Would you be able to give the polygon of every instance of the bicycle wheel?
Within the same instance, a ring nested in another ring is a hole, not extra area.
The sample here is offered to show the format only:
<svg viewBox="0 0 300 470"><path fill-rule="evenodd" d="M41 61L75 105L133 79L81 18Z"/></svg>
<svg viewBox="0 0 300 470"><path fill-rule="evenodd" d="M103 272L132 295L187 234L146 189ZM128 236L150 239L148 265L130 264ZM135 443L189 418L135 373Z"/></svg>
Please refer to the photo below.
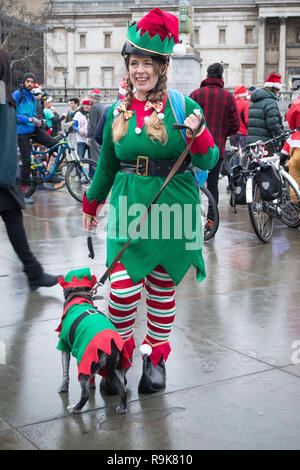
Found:
<svg viewBox="0 0 300 470"><path fill-rule="evenodd" d="M216 233L218 229L219 223L219 213L216 202L213 196L209 190L205 186L201 186L199 195L200 197L200 202L202 225L204 228L204 241L211 239ZM209 210L213 215L208 222L208 214Z"/></svg>
<svg viewBox="0 0 300 470"><path fill-rule="evenodd" d="M281 200L279 205L280 209L279 214L279 219L286 225L293 228L296 228L300 226L300 202L297 190L296 182L291 184L286 177L286 176L281 174L282 187L282 191Z"/></svg>
<svg viewBox="0 0 300 470"><path fill-rule="evenodd" d="M79 161L75 161L69 164L67 169L66 176L66 185L70 193L78 202L82 202L83 197L85 192L87 192L91 184L92 179L96 169L97 163L90 159L82 159Z"/></svg>
<svg viewBox="0 0 300 470"><path fill-rule="evenodd" d="M262 200L259 185L254 180L253 185L253 202L248 204L248 208L251 222L254 230L257 236L262 242L267 243L271 239L273 231L273 216L267 212L268 202Z"/></svg>
<svg viewBox="0 0 300 470"><path fill-rule="evenodd" d="M38 186L43 184L43 178L40 173L37 169L31 169L30 180L30 184L27 188L25 194L24 193L25 198L29 198L33 195L36 190Z"/></svg>

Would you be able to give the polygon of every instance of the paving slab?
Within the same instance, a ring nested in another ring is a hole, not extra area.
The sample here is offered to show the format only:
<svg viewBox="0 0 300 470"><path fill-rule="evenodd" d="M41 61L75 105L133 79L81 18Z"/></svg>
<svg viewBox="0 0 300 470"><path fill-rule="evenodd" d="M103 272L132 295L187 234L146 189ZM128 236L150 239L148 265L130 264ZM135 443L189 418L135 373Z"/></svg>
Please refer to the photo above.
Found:
<svg viewBox="0 0 300 470"><path fill-rule="evenodd" d="M167 389L155 395L139 395L137 389L143 363L138 348L134 353L133 367L128 373L129 414L119 417L114 410L120 399L99 394L99 376L89 402L79 416L68 415L67 405L77 401L80 394L75 360L71 361L69 394L57 394L61 378L61 357L56 348L58 338L55 330L62 314L63 296L60 286L30 292L20 263L8 242L3 224L0 219L0 277L1 293L0 344L5 346L5 363L0 359L0 449L83 449L132 450L155 449L166 450L193 449L299 449L300 365L300 269L300 229L289 229L276 220L272 242L263 245L254 234L246 207L239 207L236 215L228 205L229 196L225 189L225 178L220 183L220 227L214 239L206 243L203 250L208 278L200 284L195 280L195 269L191 268L176 291L176 319L170 339L172 351L167 362ZM65 275L71 268L88 267L99 277L105 272L106 246L104 227L105 213L101 222L101 230L93 236L96 258L89 260L85 232L81 227L81 206L64 189L56 192L40 191L34 195L35 203L24 210L24 222L30 245L48 273ZM142 341L146 330L144 294L137 315L135 339L138 346ZM104 297L95 303L106 313L109 293L109 281L97 292Z"/></svg>

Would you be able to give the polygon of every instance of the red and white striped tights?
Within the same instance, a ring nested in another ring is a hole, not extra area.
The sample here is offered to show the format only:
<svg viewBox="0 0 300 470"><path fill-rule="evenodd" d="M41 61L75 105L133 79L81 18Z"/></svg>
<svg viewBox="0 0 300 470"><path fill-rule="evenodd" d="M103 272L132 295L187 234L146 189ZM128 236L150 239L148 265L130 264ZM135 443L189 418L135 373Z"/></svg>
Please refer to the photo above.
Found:
<svg viewBox="0 0 300 470"><path fill-rule="evenodd" d="M124 266L119 262L110 277L111 281L111 287L109 303L109 318L124 340L127 351L131 359L135 345L133 337L133 329L135 322L136 311L140 301L143 285L146 289L147 319L147 333L143 344L148 342L152 347L152 352L150 357L155 367L162 356L166 360L171 350L168 340L174 322L175 314L175 286L172 280L162 266L158 266L145 278L135 285L131 280Z"/></svg>

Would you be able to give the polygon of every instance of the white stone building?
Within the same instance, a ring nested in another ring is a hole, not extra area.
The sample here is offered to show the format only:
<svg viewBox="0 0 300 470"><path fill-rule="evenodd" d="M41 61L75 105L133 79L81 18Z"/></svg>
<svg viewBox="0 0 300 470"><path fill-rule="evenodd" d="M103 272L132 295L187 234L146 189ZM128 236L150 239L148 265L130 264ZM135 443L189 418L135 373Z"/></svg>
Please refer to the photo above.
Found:
<svg viewBox="0 0 300 470"><path fill-rule="evenodd" d="M225 86L232 89L236 84L253 85L262 85L268 75L272 72L280 73L285 86L288 91L300 76L300 0L191 0L190 4L194 9L194 32L192 41L196 55L200 55L197 65L200 69L196 84L206 76L206 69L210 63L223 61L225 68ZM126 35L126 25L129 20L138 20L152 8L159 7L178 15L180 0L143 1L139 0L53 0L48 3L48 12L45 16L45 76L47 80L45 84L48 88L54 87L62 89L67 86L69 95L72 88L83 89L82 94L87 88L116 89L125 73L124 64L120 54ZM64 77L63 70L69 73Z"/></svg>

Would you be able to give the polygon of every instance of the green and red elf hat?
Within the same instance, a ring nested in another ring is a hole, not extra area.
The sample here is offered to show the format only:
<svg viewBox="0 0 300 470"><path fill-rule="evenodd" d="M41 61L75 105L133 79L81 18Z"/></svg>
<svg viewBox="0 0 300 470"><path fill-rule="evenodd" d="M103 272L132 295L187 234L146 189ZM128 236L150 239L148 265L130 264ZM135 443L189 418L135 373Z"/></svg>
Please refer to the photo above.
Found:
<svg viewBox="0 0 300 470"><path fill-rule="evenodd" d="M79 269L71 270L64 278L59 276L58 281L63 289L78 287L89 287L91 290L98 280L95 275L92 276L89 268L83 268Z"/></svg>
<svg viewBox="0 0 300 470"><path fill-rule="evenodd" d="M177 17L170 13L163 11L156 7L147 14L137 23L135 22L127 25L127 40L123 47L122 54L124 56L128 54L141 54L157 56L168 58L171 54L175 45L179 43L179 21Z"/></svg>

